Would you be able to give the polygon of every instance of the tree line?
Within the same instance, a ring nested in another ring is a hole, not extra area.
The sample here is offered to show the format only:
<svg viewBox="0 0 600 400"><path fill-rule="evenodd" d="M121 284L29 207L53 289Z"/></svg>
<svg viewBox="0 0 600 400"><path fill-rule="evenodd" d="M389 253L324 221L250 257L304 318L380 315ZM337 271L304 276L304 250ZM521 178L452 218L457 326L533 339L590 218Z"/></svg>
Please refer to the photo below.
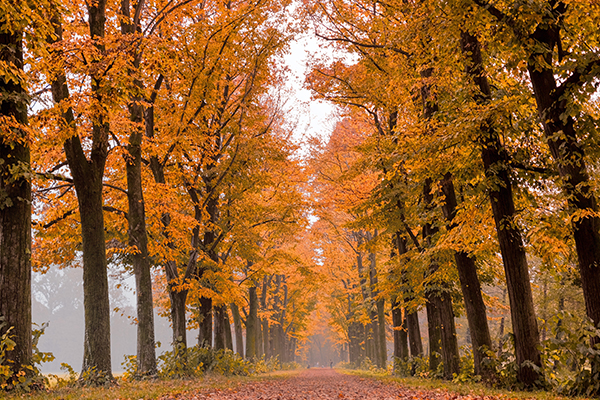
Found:
<svg viewBox="0 0 600 400"><path fill-rule="evenodd" d="M598 75L600 71L596 29L600 10L597 3L551 0L505 2L485 0L429 1L310 1L305 16L313 22L316 35L342 55L327 61L316 60L306 82L315 97L339 105L344 117L328 141L315 144L314 169L324 263L341 264L339 269L324 272L337 281L330 306L342 340L348 342L351 362L367 356L383 365L370 343L385 345L378 337L384 300L393 318L394 356L401 361L424 354L416 311L426 308L429 368L448 379L461 373L454 316L466 314L476 374L490 381L498 380L498 343L493 343L487 316L491 300L482 287L504 286L509 300L517 383L527 388L555 380L556 372L543 368L549 354L542 350L534 293L540 275L582 292L585 307L570 310L589 322L578 378L573 378L579 391L599 391L590 379L598 374L598 359L594 354L598 340L600 277L597 190ZM565 324L564 319L543 321L543 337ZM564 318L564 296L554 308ZM552 352L564 345L557 332Z"/></svg>
<svg viewBox="0 0 600 400"><path fill-rule="evenodd" d="M314 310L326 314L338 337L340 356L356 366L369 360L382 369L387 366L387 338L393 338L394 369L416 374L425 355L427 374L451 379L462 372L455 317L466 314L473 359L472 374L497 383L514 368L514 383L524 387L568 385L574 392L597 391L600 269L600 238L596 180L598 116L597 84L600 65L597 46L600 6L593 1L543 0L510 2L482 0L304 1L131 1L28 0L18 4L2 3L2 116L0 219L1 334L15 341L6 359L14 375L31 362L30 271L81 265L83 269L85 337L82 377L111 377L107 264L125 264L135 276L137 303L137 373L141 376L156 374L152 311L157 306L172 319L174 354L185 360L188 329L197 330L198 345L218 349L231 348L248 358L274 355L292 362L311 330L309 314ZM313 139L307 159L299 159L285 115L285 68L280 60L295 35L306 29L307 21L320 41L332 47L332 59L312 61L306 83L314 97L338 105L342 117L328 140ZM490 310L501 301L487 289L498 288L507 295L510 316L497 336L490 328ZM418 312L425 310L428 332L421 332ZM582 304L568 300L580 295Z"/></svg>
<svg viewBox="0 0 600 400"><path fill-rule="evenodd" d="M171 319L175 355L185 361L188 329L198 331L198 346L233 350L249 359L277 356L281 362L293 361L299 341L306 333L306 316L315 306L303 277L310 277L310 247L302 243L299 233L306 223L305 179L291 136L293 131L284 118L286 112L283 56L298 29L290 18L290 1L78 1L30 0L2 3L1 42L2 61L1 90L1 270L0 333L7 350L2 356L3 388L15 387L21 375L32 377L31 271L82 266L85 328L82 382L111 381L110 314L107 268L110 263L122 265L135 276L137 339L136 372L139 377L157 375L153 312L157 307Z"/></svg>

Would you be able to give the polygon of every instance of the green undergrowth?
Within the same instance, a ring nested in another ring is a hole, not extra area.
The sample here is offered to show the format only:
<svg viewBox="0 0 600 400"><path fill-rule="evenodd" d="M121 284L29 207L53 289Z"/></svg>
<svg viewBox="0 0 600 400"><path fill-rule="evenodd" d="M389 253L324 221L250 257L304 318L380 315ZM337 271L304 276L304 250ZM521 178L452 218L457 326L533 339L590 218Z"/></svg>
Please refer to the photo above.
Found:
<svg viewBox="0 0 600 400"><path fill-rule="evenodd" d="M65 400L78 399L96 400L117 399L155 399L165 396L174 397L181 394L213 389L233 389L245 383L264 380L283 379L298 374L301 370L290 370L286 371L275 371L253 376L226 376L216 373L207 373L202 376L188 379L171 379L139 380L129 381L118 378L116 384L111 386L91 387L79 387L75 386L55 388L27 393L0 393L0 397L4 396L8 400L24 399L29 400L56 400L61 399Z"/></svg>
<svg viewBox="0 0 600 400"><path fill-rule="evenodd" d="M362 370L338 369L338 372L363 378L376 379L386 383L395 383L403 387L420 390L428 390L446 392L460 395L481 396L492 396L499 399L506 400L512 399L553 400L570 400L577 399L579 400L590 399L585 397L566 397L557 395L555 392L545 391L514 391L496 388L492 388L481 383L469 382L454 382L431 378L409 377L403 377L391 376L388 371L382 370Z"/></svg>

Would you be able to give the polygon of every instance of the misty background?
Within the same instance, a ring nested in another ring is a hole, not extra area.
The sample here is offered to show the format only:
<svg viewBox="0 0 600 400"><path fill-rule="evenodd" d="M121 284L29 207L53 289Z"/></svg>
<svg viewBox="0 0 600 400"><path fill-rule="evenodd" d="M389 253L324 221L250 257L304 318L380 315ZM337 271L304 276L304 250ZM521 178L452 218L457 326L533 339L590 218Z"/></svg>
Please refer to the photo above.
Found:
<svg viewBox="0 0 600 400"><path fill-rule="evenodd" d="M79 267L59 269L51 266L46 273L34 272L32 276L32 319L35 324L33 329L38 329L44 323L49 323L37 346L41 352L52 352L56 358L53 362L41 364L42 373L61 373L61 363L68 363L77 373L81 368L83 357L84 325L83 292L83 270ZM112 367L114 372L123 371L124 355L136 355L135 294L133 288L135 284L132 274L111 265L109 272L109 289L111 312L111 339ZM161 344L157 351L157 356L166 351L171 350L172 333L168 319L160 316L155 312L155 340ZM188 340L192 346L195 339L193 334L188 336Z"/></svg>

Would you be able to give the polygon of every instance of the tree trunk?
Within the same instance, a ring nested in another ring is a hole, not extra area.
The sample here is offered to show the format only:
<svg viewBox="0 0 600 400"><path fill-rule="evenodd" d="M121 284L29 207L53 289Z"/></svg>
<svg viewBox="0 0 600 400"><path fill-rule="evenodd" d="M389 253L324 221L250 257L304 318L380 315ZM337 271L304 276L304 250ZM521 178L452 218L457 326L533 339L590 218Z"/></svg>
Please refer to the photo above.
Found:
<svg viewBox="0 0 600 400"><path fill-rule="evenodd" d="M262 333L262 337L263 341L262 346L265 358L265 359L269 359L273 356L272 351L270 344L270 337L269 330L270 332L268 319L264 318L265 319L261 319Z"/></svg>
<svg viewBox="0 0 600 400"><path fill-rule="evenodd" d="M405 361L409 358L408 341L408 337L406 324L406 320L403 318L401 304L397 301L397 297L393 297L392 302L392 315L394 334L394 358Z"/></svg>
<svg viewBox="0 0 600 400"><path fill-rule="evenodd" d="M25 173L30 170L30 161L29 138L24 130L0 125L0 319L0 337L12 327L10 334L15 342L15 348L6 354L6 360L11 360L15 366L10 373L17 374L23 365L30 365L32 354L31 311L31 186ZM17 78L13 80L7 79L6 75L0 75L0 118L10 118L24 128L27 124L27 110L29 101L26 92L26 83ZM0 30L0 62L11 68L23 71L23 58L22 31L9 32L5 30ZM23 175L12 170L23 170ZM4 362L0 367L7 366Z"/></svg>
<svg viewBox="0 0 600 400"><path fill-rule="evenodd" d="M108 290L107 265L105 245L102 190L105 165L108 154L108 136L110 128L103 112L99 110L92 122L91 133L92 141L89 161L77 133L64 141L64 149L77 194L82 233L84 306L85 324L84 355L82 374L92 370L96 371L89 378L93 384L97 376L103 376L112 381L110 334L110 310ZM105 48L102 39L104 37L106 0L100 0L88 6L90 36L99 54L105 54ZM64 73L58 73L52 83L52 93L55 104L69 100L69 93ZM97 104L103 104L103 81L102 68L90 68L99 70L90 76L92 97ZM72 109L69 106L63 114L64 122L69 126L76 126ZM56 41L62 40L62 28L55 17Z"/></svg>
<svg viewBox="0 0 600 400"><path fill-rule="evenodd" d="M132 134L128 147L129 158L126 156L127 168L128 201L129 205L128 215L129 237L129 246L136 249L131 255L136 285L137 309L137 359L139 375L155 375L157 372L154 333L154 319L152 289L151 262L148 252L145 216L145 208L142 189L141 164L141 132ZM141 121L141 109L139 117Z"/></svg>
<svg viewBox="0 0 600 400"><path fill-rule="evenodd" d="M443 362L444 374L444 379L451 379L454 373L458 374L460 371L458 346L457 342L452 301L447 282L429 282L426 289L427 308L430 334L433 333L433 340L430 341L430 368L437 367L439 361L433 349L438 347L437 343L438 334L440 341L441 347L439 347ZM431 179L427 178L424 185L423 191L423 195L426 208L431 208L433 201L433 195L431 192ZM428 246L431 246L431 237L439 230L427 222L423 228L423 236ZM437 271L439 267L435 260L430 260L429 275L434 275ZM438 326L430 326L437 322Z"/></svg>
<svg viewBox="0 0 600 400"><path fill-rule="evenodd" d="M215 338L214 343L214 348L218 350L225 349L226 347L226 338L225 315L224 317L225 307L223 306L214 306L214 312L215 330L214 334Z"/></svg>
<svg viewBox="0 0 600 400"><path fill-rule="evenodd" d="M240 357L244 358L244 348L243 333L242 322L239 310L239 308L236 303L231 303L230 306L232 313L233 320L234 324L235 338L235 351ZM248 341L248 334L247 336L247 343ZM248 322L249 316L247 320Z"/></svg>
<svg viewBox="0 0 600 400"><path fill-rule="evenodd" d="M379 356L379 367L385 369L387 362L387 352L385 314L384 311L385 304L385 300L382 298L376 302L377 310L378 336L377 340L378 344Z"/></svg>
<svg viewBox="0 0 600 400"><path fill-rule="evenodd" d="M213 321L212 298L200 297L199 317L200 325L198 340L199 347L207 346L212 348L213 340L212 335ZM204 273L213 268L213 264L218 265L219 259L216 249L217 235L214 229L204 232L203 245L203 249L210 259L210 265L204 264L198 271L197 279L202 281ZM206 212L209 216L211 224L216 225L219 219L218 210L218 198L214 193L206 202ZM214 192L213 184L213 180L212 175L204 179L208 193ZM217 346L217 340L220 347L221 343L221 339L223 340L223 347L216 348L224 348L224 336L218 340L215 333L215 346ZM201 219L202 210L197 209L198 219ZM218 326L219 334L224 334L224 330L219 330L223 327ZM219 325L216 321L215 325ZM209 170L213 167L208 167Z"/></svg>
<svg viewBox="0 0 600 400"><path fill-rule="evenodd" d="M272 354L269 342L269 323L267 318L261 318L262 344L262 348L265 359L269 359L272 355ZM272 276L264 276L263 281L261 295L260 304L263 311L267 311L267 299L268 289L272 280Z"/></svg>
<svg viewBox="0 0 600 400"><path fill-rule="evenodd" d="M144 113L141 95L133 95L128 108L133 127L124 157L126 165L128 204L128 228L129 246L134 249L131 256L136 285L137 313L137 374L142 376L147 375L155 375L157 371L155 350L153 301L152 294L151 263L148 251L145 210L145 205L143 197L141 165L142 161L142 150ZM129 0L122 0L121 9L126 18L121 23L121 30L124 35L133 35L139 27L139 22L129 24L130 19ZM129 72L131 76L135 76L139 71L140 59L141 55L134 50L133 58L134 62ZM133 78L135 88L141 91L144 87L140 79ZM143 2L136 7L143 7Z"/></svg>
<svg viewBox="0 0 600 400"><path fill-rule="evenodd" d="M249 288L249 308L248 315L246 319L246 359L252 359L259 356L258 347L258 332L261 328L258 324L258 317L257 313L258 309L258 299L256 289L254 285Z"/></svg>
<svg viewBox="0 0 600 400"><path fill-rule="evenodd" d="M226 349L233 351L233 338L231 328L231 322L228 314L228 310L226 305L223 305L224 309L225 329L225 345Z"/></svg>
<svg viewBox="0 0 600 400"><path fill-rule="evenodd" d="M410 355L412 357L421 357L423 354L423 348L417 311L416 310L410 311L405 308L406 325L408 334L409 341ZM412 290L407 283L406 271L403 270L401 279L404 290L403 296L404 304L409 304L414 301L414 296ZM400 256L408 251L406 240L399 232L397 231L395 243Z"/></svg>
<svg viewBox="0 0 600 400"><path fill-rule="evenodd" d="M203 297L201 297L199 303L199 324L198 347L213 347L213 314L212 299Z"/></svg>
<svg viewBox="0 0 600 400"><path fill-rule="evenodd" d="M436 306L436 302L432 292L430 290L426 295L426 310L428 326L429 346L429 367L430 371L437 371L437 369L442 360L441 357L441 335L439 311Z"/></svg>
<svg viewBox="0 0 600 400"><path fill-rule="evenodd" d="M481 143L483 160L486 177L492 183L489 194L506 276L515 342L516 359L519 367L518 374L519 381L530 386L540 379L540 373L525 363L530 362L541 368L541 358L539 350L539 333L534 308L527 261L521 232L515 221L516 214L512 192L512 186L507 165L505 151L493 126L493 122L489 121L482 129ZM461 38L461 45L463 53L468 62L467 71L485 99L491 98L491 90L483 69L479 42L475 36L462 31Z"/></svg>
<svg viewBox="0 0 600 400"><path fill-rule="evenodd" d="M597 298L600 291L600 217L598 217L598 206L588 171L585 152L576 135L574 118L569 115L569 108L575 100L572 94L569 99L563 98L564 92L569 89L566 81L559 90L552 64L553 52L559 37L559 27L555 24L557 20L552 20L547 23L539 24L532 36L537 44L527 61L527 65L540 117L551 153L555 161L561 178L560 183L572 215L582 214L580 218L571 218L578 259L587 316L600 328L600 303ZM594 337L593 342L600 343L600 337ZM572 76L576 76L580 71L575 71ZM580 83L575 80L574 85Z"/></svg>
<svg viewBox="0 0 600 400"><path fill-rule="evenodd" d="M437 307L440 311L440 325L442 340L442 357L444 365L444 378L451 381L453 378L453 374L459 374L460 370L460 361L457 337L455 323L455 317L453 312L452 299L448 290L444 290L439 294Z"/></svg>
<svg viewBox="0 0 600 400"><path fill-rule="evenodd" d="M460 251L455 251L454 256L459 276L467 317L474 358L474 371L476 375L480 375L486 378L491 378L491 370L484 361L487 357L486 352L492 350L492 343L488 323L485 305L482 298L481 289L474 260L465 252ZM445 203L442 208L448 223L448 230L455 228L452 222L456 213L457 202L451 174L447 173L441 183L441 187L445 198Z"/></svg>
<svg viewBox="0 0 600 400"><path fill-rule="evenodd" d="M185 305L187 296L187 290L177 291L172 285L174 284L169 284L168 288L171 306L171 316L173 339L173 348L176 354L180 356L185 355L187 344L186 315L186 309Z"/></svg>
<svg viewBox="0 0 600 400"><path fill-rule="evenodd" d="M418 318L418 313L415 311L411 312L407 312L406 316L407 326L409 338L409 343L410 353L411 357L420 357L424 355L423 349L422 340L420 332L420 326Z"/></svg>

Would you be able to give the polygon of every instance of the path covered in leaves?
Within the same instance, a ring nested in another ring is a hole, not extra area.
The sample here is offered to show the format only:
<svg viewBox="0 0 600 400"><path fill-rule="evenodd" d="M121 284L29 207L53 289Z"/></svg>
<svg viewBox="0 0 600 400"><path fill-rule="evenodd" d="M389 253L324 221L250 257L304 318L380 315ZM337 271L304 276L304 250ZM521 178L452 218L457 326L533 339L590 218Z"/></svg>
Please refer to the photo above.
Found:
<svg viewBox="0 0 600 400"><path fill-rule="evenodd" d="M161 400L173 399L184 400L269 400L273 399L288 400L336 399L371 399L375 400L406 399L457 400L491 399L493 397L461 396L441 391L433 391L404 388L394 384L385 384L374 380L341 374L331 369L320 369L316 368L304 371L300 375L287 379L281 379L248 384L232 389L219 389L206 392L182 395L175 397L166 397Z"/></svg>

